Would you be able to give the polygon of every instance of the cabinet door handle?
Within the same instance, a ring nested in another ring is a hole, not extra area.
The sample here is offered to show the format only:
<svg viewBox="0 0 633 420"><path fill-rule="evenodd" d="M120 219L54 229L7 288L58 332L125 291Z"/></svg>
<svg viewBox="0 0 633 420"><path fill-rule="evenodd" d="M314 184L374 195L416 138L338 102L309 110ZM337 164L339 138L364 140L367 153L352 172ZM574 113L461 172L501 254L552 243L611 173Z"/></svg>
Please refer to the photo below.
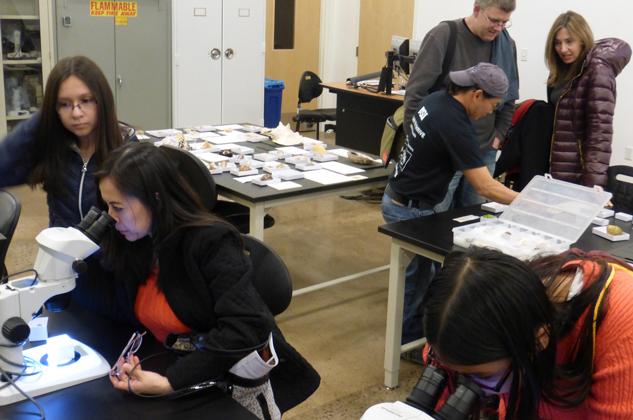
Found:
<svg viewBox="0 0 633 420"><path fill-rule="evenodd" d="M224 54L227 59L232 59L234 55L234 50L231 48L227 48L229 49L226 49Z"/></svg>
<svg viewBox="0 0 633 420"><path fill-rule="evenodd" d="M221 56L221 51L217 48L213 48L209 53L210 58L214 60L218 60Z"/></svg>
<svg viewBox="0 0 633 420"><path fill-rule="evenodd" d="M122 79L121 75L117 75L116 80L117 84L119 88L122 87L123 83L123 79Z"/></svg>

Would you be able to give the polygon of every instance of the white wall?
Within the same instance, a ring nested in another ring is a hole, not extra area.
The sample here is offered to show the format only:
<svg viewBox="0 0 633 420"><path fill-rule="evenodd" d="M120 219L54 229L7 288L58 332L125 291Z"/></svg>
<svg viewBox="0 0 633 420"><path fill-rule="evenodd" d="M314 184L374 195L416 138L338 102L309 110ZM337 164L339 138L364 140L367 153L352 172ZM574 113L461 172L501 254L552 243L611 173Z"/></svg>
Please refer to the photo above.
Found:
<svg viewBox="0 0 633 420"><path fill-rule="evenodd" d="M620 37L633 45L633 25L630 20L633 10L633 3L623 0L581 1L573 0L538 0L518 1L517 9L512 16L512 26L509 31L516 42L518 51L527 50L527 61L519 61L520 89L520 99L532 98L545 99L546 93L545 81L548 73L544 63L544 46L547 33L554 19L561 13L567 10L573 10L583 15L591 26L596 39L607 37ZM633 125L626 122L633 112L633 64L630 63L617 78L617 104L615 109L613 151L611 164L633 164L624 160L624 147L633 147ZM415 39L423 39L424 34L441 20L452 19L468 15L472 12L472 1L456 0L443 0L440 8L435 0L415 0L414 26L413 35Z"/></svg>
<svg viewBox="0 0 633 420"><path fill-rule="evenodd" d="M331 82L336 81L343 81L356 74L357 64L356 49L358 42L360 7L360 0L321 0L321 13L320 66L319 72L322 80ZM330 93L325 89L320 99L320 107L336 108L336 95Z"/></svg>

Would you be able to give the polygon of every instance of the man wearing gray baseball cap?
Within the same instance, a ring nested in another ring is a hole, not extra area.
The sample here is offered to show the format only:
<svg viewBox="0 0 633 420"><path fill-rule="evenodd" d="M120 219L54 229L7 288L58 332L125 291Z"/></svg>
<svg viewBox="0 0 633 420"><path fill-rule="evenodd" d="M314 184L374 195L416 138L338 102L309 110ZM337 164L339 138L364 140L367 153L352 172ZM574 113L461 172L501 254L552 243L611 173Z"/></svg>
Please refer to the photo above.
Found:
<svg viewBox="0 0 633 420"><path fill-rule="evenodd" d="M509 84L507 76L502 69L495 65L490 63L483 62L464 70L449 72L449 80L459 86L465 87L478 86L490 97L502 98L507 92Z"/></svg>
<svg viewBox="0 0 633 420"><path fill-rule="evenodd" d="M389 223L430 215L447 210L444 201L451 180L457 171L461 171L477 193L490 200L508 204L517 196L517 192L511 190L492 178L482 158L473 121L488 116L495 110L508 89L508 79L502 69L491 63L480 63L465 70L450 72L448 89L437 91L425 97L411 122L411 135L407 135L397 164L383 195L382 206L383 217ZM427 258L416 256L407 268L405 287L405 301L402 342L406 343L421 337L421 307L424 294L438 266Z"/></svg>

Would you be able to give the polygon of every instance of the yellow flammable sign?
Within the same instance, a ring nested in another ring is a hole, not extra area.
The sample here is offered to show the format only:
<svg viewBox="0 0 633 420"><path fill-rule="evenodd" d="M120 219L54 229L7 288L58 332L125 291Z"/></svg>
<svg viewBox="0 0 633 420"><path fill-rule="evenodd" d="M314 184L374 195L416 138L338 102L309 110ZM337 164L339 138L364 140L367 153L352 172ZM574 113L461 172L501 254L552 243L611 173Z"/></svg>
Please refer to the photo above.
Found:
<svg viewBox="0 0 633 420"><path fill-rule="evenodd" d="M127 17L134 17L138 16L138 3L135 1L117 1L95 0L90 0L90 16L114 16L115 18L116 25L127 25Z"/></svg>

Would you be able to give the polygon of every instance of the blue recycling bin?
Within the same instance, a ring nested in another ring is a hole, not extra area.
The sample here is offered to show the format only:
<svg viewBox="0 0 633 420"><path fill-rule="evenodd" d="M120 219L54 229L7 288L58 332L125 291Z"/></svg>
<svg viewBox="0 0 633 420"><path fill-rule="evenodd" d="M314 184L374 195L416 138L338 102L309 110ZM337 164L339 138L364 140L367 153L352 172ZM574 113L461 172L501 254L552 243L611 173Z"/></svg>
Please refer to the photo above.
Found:
<svg viewBox="0 0 633 420"><path fill-rule="evenodd" d="M283 90L285 86L284 81L282 80L265 79L264 125L268 128L274 128L278 126L281 118L282 98Z"/></svg>

